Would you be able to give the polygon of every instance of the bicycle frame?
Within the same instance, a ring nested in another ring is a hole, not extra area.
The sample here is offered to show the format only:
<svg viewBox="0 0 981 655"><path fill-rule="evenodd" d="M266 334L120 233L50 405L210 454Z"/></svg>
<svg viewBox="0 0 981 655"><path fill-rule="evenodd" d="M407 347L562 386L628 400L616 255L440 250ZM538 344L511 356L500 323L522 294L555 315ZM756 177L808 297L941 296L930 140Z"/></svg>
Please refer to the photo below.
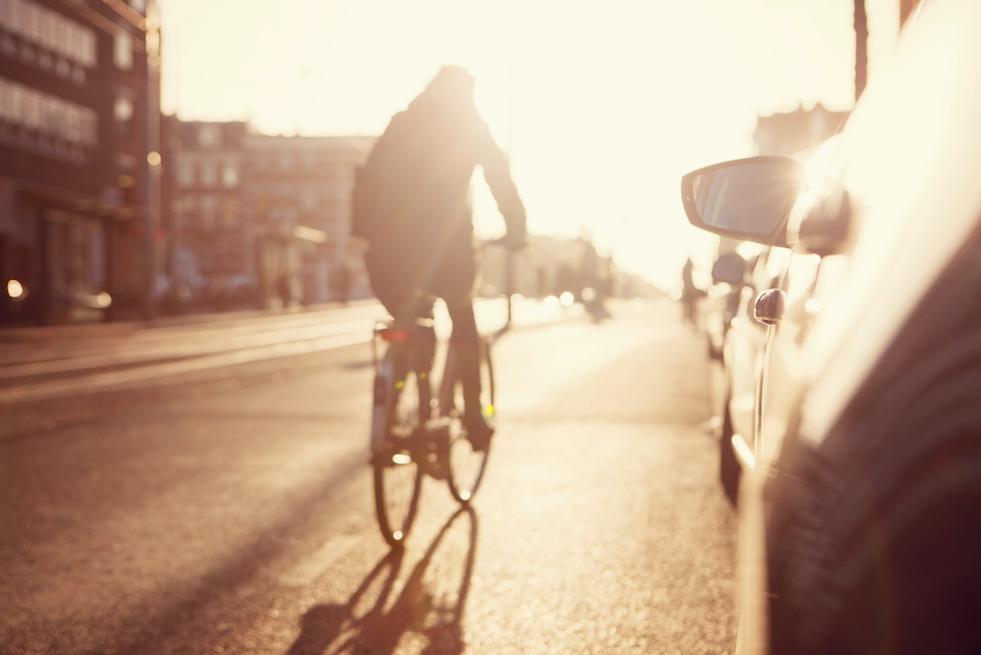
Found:
<svg viewBox="0 0 981 655"><path fill-rule="evenodd" d="M420 394L420 426L425 433L437 426L432 422L445 418L453 408L453 388L456 376L456 355L454 349L447 344L435 405L432 401L431 375L436 364L435 335L432 319L416 319L415 324L408 327L396 327L390 322L380 322L375 324L372 346L372 362L375 373L371 442L372 451L380 449L387 438L388 416L392 403L401 391L397 385L406 372L399 367L417 365L419 361L426 362L426 366L416 368ZM514 278L514 253L509 251L506 263L506 317L504 325L489 335L482 337L492 343L510 330L513 319L512 293ZM383 355L379 353L379 336L389 344ZM492 245L500 245L497 241L484 242L482 249ZM413 352L422 345L423 353ZM416 357L414 362L408 361L406 357ZM408 351L404 357L402 351Z"/></svg>
<svg viewBox="0 0 981 655"><path fill-rule="evenodd" d="M388 403L382 400L393 389L399 394L398 382L406 372L402 367L425 361L430 364L425 367L415 367L419 385L421 419L425 428L431 421L446 417L453 407L453 388L456 372L456 357L454 349L447 344L441 372L435 406L432 402L431 374L437 363L435 354L414 352L423 342L419 337L403 339L399 336L391 340L383 338L389 345L383 355L379 355L378 338L372 339L372 360L375 371L375 409L387 408ZM386 435L372 430L372 444L380 444ZM375 331L377 336L392 329L388 324L376 324ZM372 427L388 424L384 416L376 416ZM432 330L432 326L421 326L420 332Z"/></svg>

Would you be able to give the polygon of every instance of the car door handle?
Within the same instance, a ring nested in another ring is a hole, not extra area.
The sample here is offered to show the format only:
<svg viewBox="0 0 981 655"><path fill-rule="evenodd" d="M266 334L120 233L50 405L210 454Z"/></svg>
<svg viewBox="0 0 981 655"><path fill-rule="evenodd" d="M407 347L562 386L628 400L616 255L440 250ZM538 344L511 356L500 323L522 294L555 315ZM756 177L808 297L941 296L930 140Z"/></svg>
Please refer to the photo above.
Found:
<svg viewBox="0 0 981 655"><path fill-rule="evenodd" d="M759 322L765 325L775 325L781 321L785 310L786 301L784 291L776 288L765 290L758 295L754 304L754 318Z"/></svg>

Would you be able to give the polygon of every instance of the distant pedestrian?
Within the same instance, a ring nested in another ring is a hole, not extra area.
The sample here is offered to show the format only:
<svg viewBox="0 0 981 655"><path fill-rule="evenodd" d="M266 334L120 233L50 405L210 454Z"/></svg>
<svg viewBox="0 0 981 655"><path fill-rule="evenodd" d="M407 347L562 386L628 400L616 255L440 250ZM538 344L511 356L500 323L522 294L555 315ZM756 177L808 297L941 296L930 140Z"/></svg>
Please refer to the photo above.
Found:
<svg viewBox="0 0 981 655"><path fill-rule="evenodd" d="M336 300L343 305L349 301L352 275L351 274L350 266L346 261L339 264L336 268L332 277L334 294Z"/></svg>
<svg viewBox="0 0 981 655"><path fill-rule="evenodd" d="M699 289L694 285L693 272L694 264L689 256L683 266L681 274L682 282L681 301L683 309L683 317L685 322L692 326L696 326L696 313L695 311L699 294Z"/></svg>

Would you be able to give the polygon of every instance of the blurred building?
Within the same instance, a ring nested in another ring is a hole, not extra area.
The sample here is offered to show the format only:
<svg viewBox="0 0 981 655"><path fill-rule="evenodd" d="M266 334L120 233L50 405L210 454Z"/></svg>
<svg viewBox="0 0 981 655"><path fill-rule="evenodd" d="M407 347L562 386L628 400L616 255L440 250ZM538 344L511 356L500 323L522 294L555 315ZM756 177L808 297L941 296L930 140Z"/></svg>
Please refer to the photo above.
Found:
<svg viewBox="0 0 981 655"><path fill-rule="evenodd" d="M294 137L257 135L246 122L214 122L186 121L164 116L164 187L167 234L168 307L202 311L250 307L278 307L370 296L360 250L350 239L351 203L356 168L365 162L375 139L367 137Z"/></svg>
<svg viewBox="0 0 981 655"><path fill-rule="evenodd" d="M803 105L790 112L777 113L758 117L754 135L757 154L803 158L838 131L848 116L848 111L831 111L818 102L810 109L804 109ZM735 253L740 241L726 237L720 237L718 248L718 256Z"/></svg>
<svg viewBox="0 0 981 655"><path fill-rule="evenodd" d="M516 255L511 286L515 292L528 297L560 296L567 291L577 298L586 287L604 296L653 296L656 291L650 284L638 277L618 270L611 256L599 254L591 242L583 238L562 238L539 235L531 235L526 249ZM477 294L492 297L504 292L508 288L507 253L504 249L492 247L484 250L480 261Z"/></svg>
<svg viewBox="0 0 981 655"><path fill-rule="evenodd" d="M159 80L157 73L159 35L155 27L153 3L147 0L70 2L54 0L3 0L0 4L0 280L0 322L55 322L99 320L111 314L120 317L139 314L150 288L147 249L156 237L153 206L157 139L156 132Z"/></svg>
<svg viewBox="0 0 981 655"><path fill-rule="evenodd" d="M165 298L167 308L192 307L214 309L254 306L258 290L253 227L246 217L243 204L243 188L244 144L248 130L246 122L214 122L182 121L170 115L163 118L165 219L166 231L166 269L168 273Z"/></svg>
<svg viewBox="0 0 981 655"><path fill-rule="evenodd" d="M848 115L848 111L832 111L825 108L821 103L817 103L813 108L806 110L801 105L793 111L758 117L754 135L757 153L761 155L771 155L794 156L812 150L835 133L841 127Z"/></svg>
<svg viewBox="0 0 981 655"><path fill-rule="evenodd" d="M257 272L262 305L278 306L300 303L306 304L370 296L360 250L350 237L352 198L356 169L366 161L374 142L374 137L291 137L251 135L246 139L244 176L247 181L243 197L249 218L255 228Z"/></svg>

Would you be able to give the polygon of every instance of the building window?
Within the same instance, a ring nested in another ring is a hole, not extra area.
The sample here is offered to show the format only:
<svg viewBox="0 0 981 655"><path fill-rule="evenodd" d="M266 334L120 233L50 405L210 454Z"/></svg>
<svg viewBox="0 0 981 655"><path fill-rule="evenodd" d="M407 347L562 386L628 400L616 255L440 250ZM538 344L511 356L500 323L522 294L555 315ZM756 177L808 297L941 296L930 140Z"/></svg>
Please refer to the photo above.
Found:
<svg viewBox="0 0 981 655"><path fill-rule="evenodd" d="M239 174L237 166L231 162L224 163L222 170L222 184L227 188L233 188L238 186L239 182Z"/></svg>
<svg viewBox="0 0 981 655"><path fill-rule="evenodd" d="M181 187L191 187L194 183L194 171L192 162L188 159L180 158L177 164L177 184Z"/></svg>
<svg viewBox="0 0 981 655"><path fill-rule="evenodd" d="M83 65L89 67L94 67L97 61L96 50L96 38L94 33L88 30L80 34L80 55L79 62Z"/></svg>
<svg viewBox="0 0 981 655"><path fill-rule="evenodd" d="M114 113L116 133L122 147L128 147L133 137L133 126L134 106L132 101L127 97L122 95L116 98L114 105Z"/></svg>
<svg viewBox="0 0 981 655"><path fill-rule="evenodd" d="M42 6L23 0L1 0L0 5L0 24L5 30L18 36L24 41L24 55L30 64L35 61L46 63L50 61L50 55L55 55L69 59L87 67L94 67L96 62L95 43L95 35L93 31ZM47 52L36 54L30 45L39 46Z"/></svg>
<svg viewBox="0 0 981 655"><path fill-rule="evenodd" d="M134 116L134 107L132 102L129 98L123 97L117 97L114 107L114 117L117 122L127 122Z"/></svg>
<svg viewBox="0 0 981 655"><path fill-rule="evenodd" d="M213 148L218 146L221 142L220 128L215 125L204 125L199 127L198 132L198 145L204 148Z"/></svg>
<svg viewBox="0 0 981 655"><path fill-rule="evenodd" d="M0 119L15 125L24 127L52 140L73 145L92 146L98 142L97 115L93 110L45 93L0 78ZM56 152L57 148L52 149L51 143L37 146L45 149L44 154L49 155Z"/></svg>
<svg viewBox="0 0 981 655"><path fill-rule="evenodd" d="M124 31L117 31L114 40L114 61L117 68L125 70L131 69L133 65L133 55L132 42L128 33Z"/></svg>
<svg viewBox="0 0 981 655"><path fill-rule="evenodd" d="M205 159L201 164L201 184L205 187L213 187L217 185L217 173L215 163Z"/></svg>

